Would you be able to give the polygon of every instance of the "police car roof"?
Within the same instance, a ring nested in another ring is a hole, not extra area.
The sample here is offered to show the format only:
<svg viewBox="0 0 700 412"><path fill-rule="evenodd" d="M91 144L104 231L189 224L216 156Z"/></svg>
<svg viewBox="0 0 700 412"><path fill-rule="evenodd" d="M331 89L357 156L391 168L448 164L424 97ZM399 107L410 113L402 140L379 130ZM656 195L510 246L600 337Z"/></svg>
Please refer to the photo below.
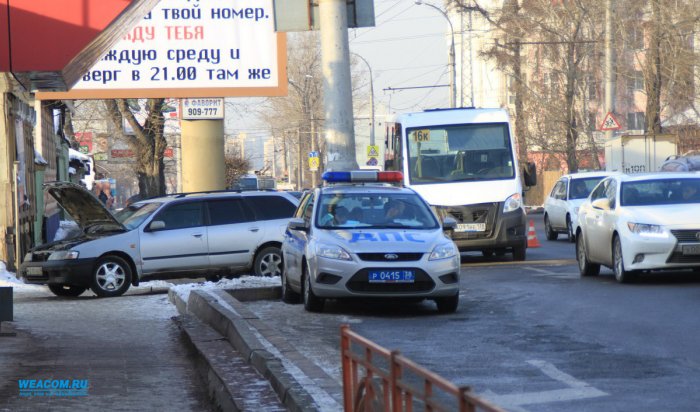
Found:
<svg viewBox="0 0 700 412"><path fill-rule="evenodd" d="M321 192L324 194L349 193L380 193L399 194L403 193L408 194L417 194L412 189L400 186L394 186L386 184L368 183L348 184L342 183L344 184L337 184L321 187Z"/></svg>

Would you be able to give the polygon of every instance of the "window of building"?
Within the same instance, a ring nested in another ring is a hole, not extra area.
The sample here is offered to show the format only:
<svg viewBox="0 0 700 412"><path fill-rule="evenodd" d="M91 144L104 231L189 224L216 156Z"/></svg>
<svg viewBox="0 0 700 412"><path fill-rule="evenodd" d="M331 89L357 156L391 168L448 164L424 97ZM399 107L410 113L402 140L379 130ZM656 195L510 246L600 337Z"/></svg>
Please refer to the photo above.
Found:
<svg viewBox="0 0 700 412"><path fill-rule="evenodd" d="M628 89L630 93L636 91L644 89L644 79L642 71L634 71L631 78L628 78Z"/></svg>
<svg viewBox="0 0 700 412"><path fill-rule="evenodd" d="M643 130L645 127L645 119L644 112L632 112L627 114L627 128L631 130Z"/></svg>

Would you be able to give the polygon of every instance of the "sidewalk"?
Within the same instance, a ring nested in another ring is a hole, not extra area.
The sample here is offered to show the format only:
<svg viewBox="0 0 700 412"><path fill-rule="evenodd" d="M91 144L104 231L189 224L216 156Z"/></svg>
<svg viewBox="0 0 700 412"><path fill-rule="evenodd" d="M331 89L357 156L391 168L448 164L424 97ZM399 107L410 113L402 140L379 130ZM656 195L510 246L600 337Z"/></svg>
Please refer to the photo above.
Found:
<svg viewBox="0 0 700 412"><path fill-rule="evenodd" d="M86 295L73 300L54 297L46 288L16 285L14 293L14 322L3 322L2 332L17 332L17 337L0 337L0 411L60 411L93 410L115 411L144 410L160 411L173 410L212 411L207 394L196 372L191 356L177 325L170 319L178 313L165 294L137 295L145 291L138 289L123 297L112 299L98 299ZM76 379L89 380L88 396L19 397L18 379Z"/></svg>

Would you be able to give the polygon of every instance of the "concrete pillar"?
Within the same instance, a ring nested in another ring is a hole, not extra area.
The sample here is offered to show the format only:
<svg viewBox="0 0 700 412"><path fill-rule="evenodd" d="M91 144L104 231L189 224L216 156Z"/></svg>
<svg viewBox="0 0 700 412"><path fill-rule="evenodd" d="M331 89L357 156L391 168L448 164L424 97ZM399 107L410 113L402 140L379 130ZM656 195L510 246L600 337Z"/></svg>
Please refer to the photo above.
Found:
<svg viewBox="0 0 700 412"><path fill-rule="evenodd" d="M181 120L181 150L182 172L182 192L194 192L226 189L224 151L224 120Z"/></svg>
<svg viewBox="0 0 700 412"><path fill-rule="evenodd" d="M319 15L321 34L321 53L325 107L326 170L350 170L357 169L356 153L354 133L354 119L352 103L350 67L347 22L347 4L345 0L319 0Z"/></svg>

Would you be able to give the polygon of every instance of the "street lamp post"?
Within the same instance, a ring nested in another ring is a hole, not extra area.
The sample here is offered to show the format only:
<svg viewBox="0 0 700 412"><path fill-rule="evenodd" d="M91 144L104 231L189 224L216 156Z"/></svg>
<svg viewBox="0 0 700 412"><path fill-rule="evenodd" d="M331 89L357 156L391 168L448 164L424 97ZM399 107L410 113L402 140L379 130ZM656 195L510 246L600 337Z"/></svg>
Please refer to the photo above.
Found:
<svg viewBox="0 0 700 412"><path fill-rule="evenodd" d="M307 85L309 80L314 77L307 73L304 77L304 87L302 88L291 79L288 79L289 84L293 86L299 94L302 102L302 110L305 123L306 122L310 122L311 130L310 129L311 145L311 150L315 151L314 137L313 135L315 131L313 113L312 115L308 95L308 89ZM303 164L302 141L302 137L301 130L298 130L298 170L299 179L298 182L299 190L302 190L303 174ZM313 188L316 184L316 173L311 170L312 186Z"/></svg>
<svg viewBox="0 0 700 412"><path fill-rule="evenodd" d="M369 71L370 83L370 98L369 102L370 108L370 116L371 116L370 120L371 124L370 133L370 146L375 146L375 120L374 97L373 78L372 74L372 70L370 65L367 60L357 53L352 53L356 56L362 60L367 66Z"/></svg>
<svg viewBox="0 0 700 412"><path fill-rule="evenodd" d="M455 45L454 30L453 25L449 17L445 11L438 7L432 4L423 2L422 0L416 0L414 4L421 5L425 5L430 7L436 10L442 14L445 18L449 24L450 29L451 33L451 41L449 53L449 60L448 64L450 68L450 107L456 107L456 80L455 49Z"/></svg>

